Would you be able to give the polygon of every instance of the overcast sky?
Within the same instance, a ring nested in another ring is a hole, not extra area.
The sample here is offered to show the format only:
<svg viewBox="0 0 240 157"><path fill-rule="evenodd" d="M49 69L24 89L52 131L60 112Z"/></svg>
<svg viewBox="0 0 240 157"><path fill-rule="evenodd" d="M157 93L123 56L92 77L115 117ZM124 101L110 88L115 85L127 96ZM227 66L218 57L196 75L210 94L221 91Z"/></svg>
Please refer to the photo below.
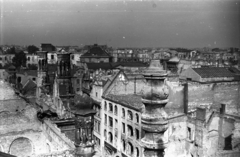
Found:
<svg viewBox="0 0 240 157"><path fill-rule="evenodd" d="M105 1L97 0L93 1L73 0L0 0L1 12L0 31L1 35L1 44L35 45L39 46L42 43L51 43L54 45L81 45L98 43L99 44L105 44L115 47L184 47L188 48L197 47L240 47L240 2L228 0L208 1L203 2L199 1L181 1L177 2L157 1L149 1L145 2L137 1Z"/></svg>

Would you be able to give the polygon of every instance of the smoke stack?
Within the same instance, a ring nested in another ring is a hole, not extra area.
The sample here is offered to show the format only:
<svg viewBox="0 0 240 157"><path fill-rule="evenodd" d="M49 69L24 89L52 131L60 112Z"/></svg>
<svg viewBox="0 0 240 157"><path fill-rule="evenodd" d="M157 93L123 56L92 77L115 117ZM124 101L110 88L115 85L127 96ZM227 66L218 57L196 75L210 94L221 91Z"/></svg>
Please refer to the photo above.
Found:
<svg viewBox="0 0 240 157"><path fill-rule="evenodd" d="M188 112L188 83L184 83L183 86L184 84L183 94L184 94L183 98L184 112L186 115Z"/></svg>

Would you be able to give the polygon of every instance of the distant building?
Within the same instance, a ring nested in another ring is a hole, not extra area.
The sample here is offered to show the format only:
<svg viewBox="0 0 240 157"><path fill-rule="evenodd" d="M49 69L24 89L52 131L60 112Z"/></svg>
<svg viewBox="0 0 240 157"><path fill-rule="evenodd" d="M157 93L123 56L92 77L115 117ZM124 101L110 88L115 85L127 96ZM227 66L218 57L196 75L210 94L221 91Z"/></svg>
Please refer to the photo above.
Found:
<svg viewBox="0 0 240 157"><path fill-rule="evenodd" d="M193 81L202 83L213 82L222 82L239 80L239 77L240 71L235 68L216 67L203 67L201 68L189 68L180 74L179 79L182 80L189 81Z"/></svg>
<svg viewBox="0 0 240 157"><path fill-rule="evenodd" d="M56 47L49 43L42 43L41 46L41 51L49 51L47 52L55 51L56 48L54 48Z"/></svg>
<svg viewBox="0 0 240 157"><path fill-rule="evenodd" d="M89 48L87 52L82 55L81 54L80 61L83 63L107 63L112 62L112 57L107 51L96 44L93 45L93 46Z"/></svg>

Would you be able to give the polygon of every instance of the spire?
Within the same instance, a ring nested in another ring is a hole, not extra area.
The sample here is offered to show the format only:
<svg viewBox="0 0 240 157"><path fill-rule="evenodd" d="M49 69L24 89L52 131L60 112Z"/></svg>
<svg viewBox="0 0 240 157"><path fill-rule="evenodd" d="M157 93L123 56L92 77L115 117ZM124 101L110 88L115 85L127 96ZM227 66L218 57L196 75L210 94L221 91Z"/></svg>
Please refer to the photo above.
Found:
<svg viewBox="0 0 240 157"><path fill-rule="evenodd" d="M165 105L168 103L168 99L169 91L166 85L165 84L165 80L167 76L167 71L163 70L163 66L161 65L159 60L152 60L149 67L144 71L143 75L147 82L147 87L146 87L142 97L142 101L145 107L145 109L142 115L142 128L145 132L145 136L142 139L142 145L143 145L145 149L144 154L145 157L160 157L164 156L164 149L165 149L167 145L167 141L163 136L168 127L168 118L167 114L164 110Z"/></svg>

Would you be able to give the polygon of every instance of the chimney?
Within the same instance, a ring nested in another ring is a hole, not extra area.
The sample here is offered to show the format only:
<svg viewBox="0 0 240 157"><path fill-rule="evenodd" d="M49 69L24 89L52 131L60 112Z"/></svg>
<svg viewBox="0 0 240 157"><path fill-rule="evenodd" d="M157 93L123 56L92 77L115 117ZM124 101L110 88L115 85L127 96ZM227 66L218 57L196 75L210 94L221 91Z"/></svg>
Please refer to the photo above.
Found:
<svg viewBox="0 0 240 157"><path fill-rule="evenodd" d="M184 113L187 114L188 112L188 83L187 82L183 84L184 87L183 92L184 96L183 94L183 101L184 109Z"/></svg>

